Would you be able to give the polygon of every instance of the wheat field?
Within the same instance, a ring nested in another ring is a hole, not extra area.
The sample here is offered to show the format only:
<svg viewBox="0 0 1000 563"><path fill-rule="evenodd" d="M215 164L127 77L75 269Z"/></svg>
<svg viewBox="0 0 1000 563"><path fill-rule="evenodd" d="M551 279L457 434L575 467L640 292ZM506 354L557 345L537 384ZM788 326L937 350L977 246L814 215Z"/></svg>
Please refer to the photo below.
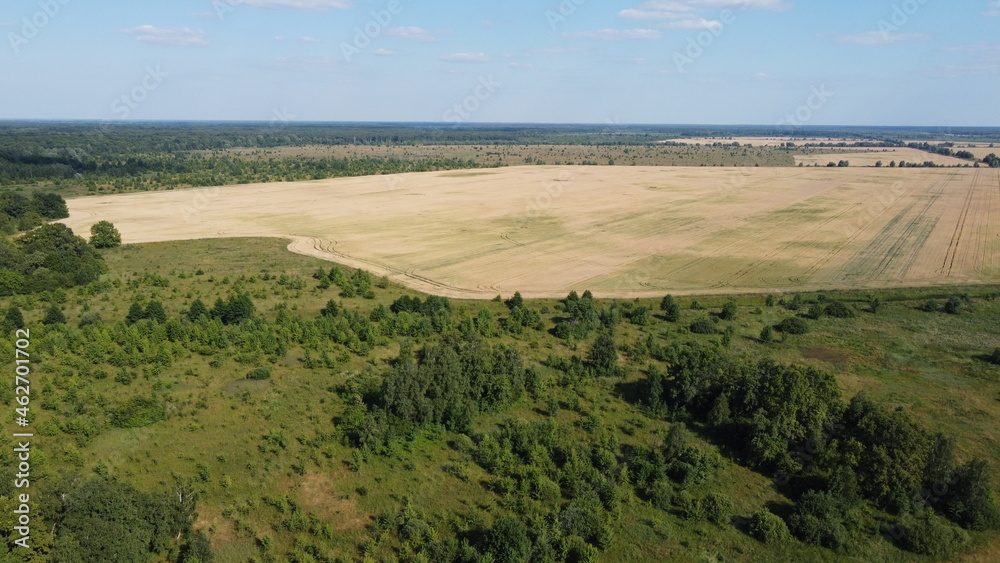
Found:
<svg viewBox="0 0 1000 563"><path fill-rule="evenodd" d="M487 298L519 291L526 297L560 297L574 289L608 297L871 288L986 283L1000 281L1000 171L991 169L757 168L553 166L525 166L488 170L437 172L86 197L69 200L70 217L62 222L84 235L95 221L110 220L120 229L125 243L229 237L280 237L290 240L289 250L372 271L418 290L452 297Z"/></svg>

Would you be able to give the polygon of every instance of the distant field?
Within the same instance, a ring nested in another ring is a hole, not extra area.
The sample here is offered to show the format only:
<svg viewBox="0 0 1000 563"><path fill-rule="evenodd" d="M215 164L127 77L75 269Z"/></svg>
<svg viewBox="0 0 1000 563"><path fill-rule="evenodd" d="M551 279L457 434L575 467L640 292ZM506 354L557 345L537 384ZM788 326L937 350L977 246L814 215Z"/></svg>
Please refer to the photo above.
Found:
<svg viewBox="0 0 1000 563"><path fill-rule="evenodd" d="M795 155L796 164L803 163L808 166L815 164L824 165L831 161L848 160L852 166L874 166L877 161L882 161L884 166L888 166L893 161L900 162L923 163L929 161L939 165L950 166L972 165L972 161L935 154L916 149L908 148L846 148L844 149L832 149L829 153L815 154Z"/></svg>
<svg viewBox="0 0 1000 563"><path fill-rule="evenodd" d="M419 290L455 297L487 298L520 290L525 296L562 297L569 289L591 289L599 296L651 296L664 294L723 293L986 283L1000 281L1000 171L987 169L861 169L593 167L526 166L474 172L439 172L88 197L68 201L72 216L64 222L80 233L102 218L117 224L126 243L250 236L291 238L291 250L371 270Z"/></svg>
<svg viewBox="0 0 1000 563"><path fill-rule="evenodd" d="M738 142L742 145L750 144L754 146L761 146L776 147L781 146L788 142L793 142L795 145L800 146L810 143L835 143L844 142L851 143L865 140L861 139L804 137L800 138L792 137L701 137L699 138L682 138L666 140L660 142L665 143L674 142L692 144L711 145L715 143L731 144L734 142Z"/></svg>

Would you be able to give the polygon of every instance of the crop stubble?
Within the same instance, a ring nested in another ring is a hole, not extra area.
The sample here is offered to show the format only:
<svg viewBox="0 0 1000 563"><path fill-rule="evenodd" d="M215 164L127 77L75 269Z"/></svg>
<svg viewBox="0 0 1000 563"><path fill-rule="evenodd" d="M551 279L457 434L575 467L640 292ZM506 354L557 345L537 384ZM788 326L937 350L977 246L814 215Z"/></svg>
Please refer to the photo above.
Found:
<svg viewBox="0 0 1000 563"><path fill-rule="evenodd" d="M88 197L68 201L72 216L64 222L80 233L102 218L118 225L126 243L225 237L268 236L289 238L292 251L371 270L416 289L454 297L487 298L520 290L524 296L553 297L588 288L603 296L631 297L676 294L846 289L996 282L1000 274L1000 172L988 169L858 169L526 166L498 169L472 176L438 172Z"/></svg>

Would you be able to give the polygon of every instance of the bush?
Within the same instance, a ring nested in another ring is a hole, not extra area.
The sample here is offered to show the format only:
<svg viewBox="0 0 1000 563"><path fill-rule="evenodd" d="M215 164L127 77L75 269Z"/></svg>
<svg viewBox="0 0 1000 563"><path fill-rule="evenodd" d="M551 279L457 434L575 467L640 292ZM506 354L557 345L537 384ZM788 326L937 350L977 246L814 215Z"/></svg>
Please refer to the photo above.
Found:
<svg viewBox="0 0 1000 563"><path fill-rule="evenodd" d="M262 366L256 368L252 370L247 374L246 379L253 380L265 380L271 378L271 368L267 366Z"/></svg>
<svg viewBox="0 0 1000 563"><path fill-rule="evenodd" d="M778 329L782 332L788 334L798 335L807 333L809 330L809 325L805 320L799 317L791 317L785 319L778 325Z"/></svg>
<svg viewBox="0 0 1000 563"><path fill-rule="evenodd" d="M828 492L809 490L801 497L788 521L788 529L802 541L839 551L846 547L848 533L845 524L847 514L838 499Z"/></svg>
<svg viewBox="0 0 1000 563"><path fill-rule="evenodd" d="M828 305L825 311L827 315L836 318L854 318L856 315L855 310L847 304L840 302L833 302Z"/></svg>
<svg viewBox="0 0 1000 563"><path fill-rule="evenodd" d="M948 299L945 304L943 309L945 313L949 314L958 315L962 313L968 303L968 299L966 298L953 296Z"/></svg>
<svg viewBox="0 0 1000 563"><path fill-rule="evenodd" d="M81 318L79 323L79 327L83 328L89 325L94 325L101 324L102 320L100 314L96 311L87 311L81 315Z"/></svg>
<svg viewBox="0 0 1000 563"><path fill-rule="evenodd" d="M940 308L937 302L933 299L929 299L919 306L919 310L926 312L937 312Z"/></svg>
<svg viewBox="0 0 1000 563"><path fill-rule="evenodd" d="M748 527L748 532L750 536L766 544L780 544L785 543L791 540L791 535L785 522L779 517L771 512L766 507L751 516Z"/></svg>
<svg viewBox="0 0 1000 563"><path fill-rule="evenodd" d="M706 519L715 524L721 526L728 524L734 513L734 507L732 502L727 496L717 493L709 493L702 502Z"/></svg>
<svg viewBox="0 0 1000 563"><path fill-rule="evenodd" d="M759 337L761 341L765 343L771 343L774 339L774 329L770 326L765 326L762 330Z"/></svg>
<svg viewBox="0 0 1000 563"><path fill-rule="evenodd" d="M722 310L720 314L720 318L724 320L734 320L737 315L737 305L735 301L728 301L723 305Z"/></svg>
<svg viewBox="0 0 1000 563"><path fill-rule="evenodd" d="M662 510L668 510L673 502L674 496L674 489L672 484L666 479L657 479L649 489L649 496L653 506Z"/></svg>
<svg viewBox="0 0 1000 563"><path fill-rule="evenodd" d="M996 348L990 357L990 360L993 364L1000 365L1000 348Z"/></svg>
<svg viewBox="0 0 1000 563"><path fill-rule="evenodd" d="M969 541L969 536L965 531L930 511L916 517L914 521L904 526L904 532L900 540L900 547L914 553L942 558L949 557Z"/></svg>
<svg viewBox="0 0 1000 563"><path fill-rule="evenodd" d="M699 334L706 334L710 335L718 332L714 323L711 319L706 318L704 319L700 319L692 323L689 328L692 333Z"/></svg>

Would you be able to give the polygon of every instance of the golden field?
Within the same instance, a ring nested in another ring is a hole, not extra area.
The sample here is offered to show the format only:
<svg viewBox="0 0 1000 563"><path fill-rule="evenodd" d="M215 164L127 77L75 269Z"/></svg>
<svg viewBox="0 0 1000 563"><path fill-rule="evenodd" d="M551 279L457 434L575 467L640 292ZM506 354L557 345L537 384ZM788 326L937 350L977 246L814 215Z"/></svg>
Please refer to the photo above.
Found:
<svg viewBox="0 0 1000 563"><path fill-rule="evenodd" d="M631 297L676 294L851 289L995 282L1000 280L1000 171L988 169L765 168L524 166L488 170L437 172L86 197L69 200L70 217L62 222L83 234L98 220L110 220L120 229L125 243L228 237L278 237L290 239L290 250L369 270L419 290L454 297L487 298L519 291L527 297L561 297L571 290L591 289L597 296Z"/></svg>

